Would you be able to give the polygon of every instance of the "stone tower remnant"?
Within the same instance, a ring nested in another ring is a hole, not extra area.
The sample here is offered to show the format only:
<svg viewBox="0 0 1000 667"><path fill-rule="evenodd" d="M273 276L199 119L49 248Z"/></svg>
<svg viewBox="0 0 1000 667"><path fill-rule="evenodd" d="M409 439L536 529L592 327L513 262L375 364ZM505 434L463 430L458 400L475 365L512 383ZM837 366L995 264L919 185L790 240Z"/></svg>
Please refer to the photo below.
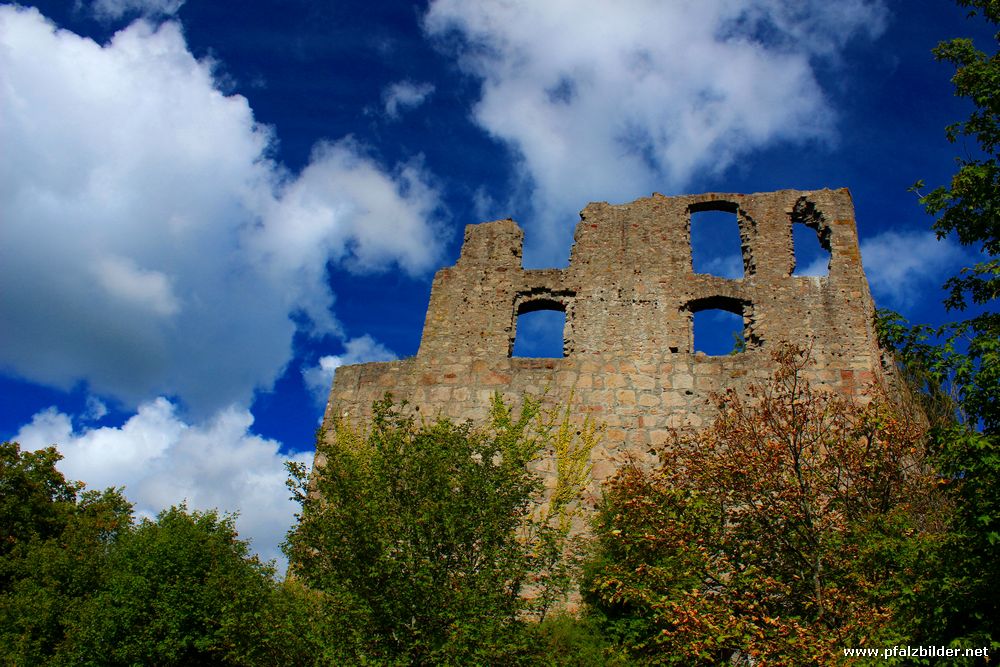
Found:
<svg viewBox="0 0 1000 667"><path fill-rule="evenodd" d="M591 203L582 212L568 266L563 269L522 269L523 232L512 219L468 225L457 265L439 270L434 280L420 347L415 358L338 367L325 414L326 429L339 414L362 420L370 413L372 402L389 392L424 415L483 420L495 390L516 403L524 394L543 395L555 404L572 404L574 414L589 414L608 426L600 446L591 455L595 487L608 477L625 458L650 461L655 447L669 441L672 427L700 426L712 417L708 394L768 377L773 369L769 348L783 340L810 348L815 365L807 371L813 381L850 395L881 375L880 355L873 328L874 307L862 266L851 198L847 189L739 194L708 194L668 197L659 194L622 205ZM692 271L691 214L711 210L733 213L738 221L744 273L742 279L729 279ZM536 310L564 311L563 358L512 358L518 315ZM745 351L725 356L708 356L693 350L693 314L713 308L742 316ZM811 227L831 256L827 277L794 277L793 224Z"/></svg>

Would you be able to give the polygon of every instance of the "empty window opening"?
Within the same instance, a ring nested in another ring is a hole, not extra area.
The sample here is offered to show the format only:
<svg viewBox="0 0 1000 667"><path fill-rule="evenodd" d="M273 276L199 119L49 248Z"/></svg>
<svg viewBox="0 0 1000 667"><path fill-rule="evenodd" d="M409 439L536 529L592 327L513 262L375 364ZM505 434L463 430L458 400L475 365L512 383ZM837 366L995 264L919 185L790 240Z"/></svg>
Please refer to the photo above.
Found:
<svg viewBox="0 0 1000 667"><path fill-rule="evenodd" d="M794 261L793 276L828 276L831 253L828 239L824 239L818 230L804 223L792 223L792 233L794 253Z"/></svg>
<svg viewBox="0 0 1000 667"><path fill-rule="evenodd" d="M746 344L744 337L744 323L742 315L735 314L726 310L716 309L708 309L693 313L693 350L712 356L721 356L744 351Z"/></svg>
<svg viewBox="0 0 1000 667"><path fill-rule="evenodd" d="M697 273L708 274L731 279L738 279L744 277L744 265L740 232L735 205L728 202L712 202L691 207L691 246L693 271Z"/></svg>
<svg viewBox="0 0 1000 667"><path fill-rule="evenodd" d="M564 356L564 334L566 322L565 312L552 306L545 306L541 308L532 308L533 304L528 304L527 308L522 308L517 317L514 343L511 356L516 357L541 358L560 358Z"/></svg>
<svg viewBox="0 0 1000 667"><path fill-rule="evenodd" d="M752 307L750 303L734 297L718 295L696 299L688 303L684 308L692 313L692 350L712 356L718 356L745 351L752 338L747 320L747 314Z"/></svg>

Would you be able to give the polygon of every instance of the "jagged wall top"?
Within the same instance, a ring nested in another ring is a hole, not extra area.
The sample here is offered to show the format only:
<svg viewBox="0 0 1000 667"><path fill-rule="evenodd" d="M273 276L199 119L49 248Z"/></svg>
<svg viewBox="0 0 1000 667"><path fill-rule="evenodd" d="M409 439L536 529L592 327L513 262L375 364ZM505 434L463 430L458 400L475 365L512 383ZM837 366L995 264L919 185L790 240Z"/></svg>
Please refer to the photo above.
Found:
<svg viewBox="0 0 1000 667"><path fill-rule="evenodd" d="M565 356L689 354L693 352L692 313L716 307L742 315L748 349L759 348L769 341L786 340L813 345L814 352L856 359L872 355L871 300L861 265L851 197L847 189L743 194L712 193L673 197L655 195L623 205L589 204L581 214L568 267L561 269L527 270L521 264L523 232L511 219L467 226L461 255L455 267L442 269L435 278L418 357L493 358L511 355L518 314L540 309L556 309L566 311ZM693 272L690 235L692 213L707 210L734 212L739 226L744 274L739 280ZM831 255L828 276L820 278L795 277L791 224L798 222L813 228Z"/></svg>

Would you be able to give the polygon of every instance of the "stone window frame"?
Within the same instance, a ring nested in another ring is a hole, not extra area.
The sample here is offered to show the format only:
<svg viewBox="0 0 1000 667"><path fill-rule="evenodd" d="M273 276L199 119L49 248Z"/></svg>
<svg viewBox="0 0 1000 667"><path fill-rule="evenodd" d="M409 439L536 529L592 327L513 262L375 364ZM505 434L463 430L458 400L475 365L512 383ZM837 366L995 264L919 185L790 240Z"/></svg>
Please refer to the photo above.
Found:
<svg viewBox="0 0 1000 667"><path fill-rule="evenodd" d="M708 275L725 280L745 280L755 274L755 264L753 254L753 248L748 227L750 222L736 200L720 198L693 202L688 205L686 210L687 246L689 255L688 260L690 271L696 275ZM715 211L729 213L735 215L740 243L743 277L734 279L708 274L694 272L692 237L693 213Z"/></svg>
<svg viewBox="0 0 1000 667"><path fill-rule="evenodd" d="M526 290L520 290L516 292L512 306L510 333L507 354L508 358L514 358L513 353L517 332L517 320L520 315L528 313L548 310L552 311L563 312L565 316L563 331L563 358L567 358L572 354L574 347L574 328L575 292L571 290L543 288L534 288Z"/></svg>
<svg viewBox="0 0 1000 667"><path fill-rule="evenodd" d="M835 258L832 241L832 234L833 230L822 210L817 207L816 203L807 197L800 197L796 202L789 215L788 238L789 246L791 250L790 265L787 273L788 277L799 278L803 276L795 276L796 264L795 246L793 231L795 224L801 224L815 231L820 247L828 253L827 275L820 278L827 278L832 272Z"/></svg>

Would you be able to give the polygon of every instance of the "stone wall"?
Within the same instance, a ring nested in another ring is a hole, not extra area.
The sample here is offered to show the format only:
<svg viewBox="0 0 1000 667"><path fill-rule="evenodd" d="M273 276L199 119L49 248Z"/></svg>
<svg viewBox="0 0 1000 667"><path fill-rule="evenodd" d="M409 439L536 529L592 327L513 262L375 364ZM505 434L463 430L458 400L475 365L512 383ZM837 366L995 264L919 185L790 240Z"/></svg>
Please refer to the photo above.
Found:
<svg viewBox="0 0 1000 667"><path fill-rule="evenodd" d="M781 340L809 346L815 361L811 379L851 394L880 376L880 357L873 330L873 304L861 263L851 195L843 189L749 194L708 194L672 197L657 195L623 205L591 204L582 212L567 269L526 270L521 267L523 232L511 219L468 226L458 264L440 270L435 277L418 355L403 360L338 368L324 419L328 427L336 414L365 419L373 401L388 391L424 415L480 420L486 415L491 395L498 390L515 403L526 393L544 396L554 404L572 403L575 415L591 414L608 427L599 450L592 452L595 489L625 457L650 461L652 447L667 441L672 427L699 426L712 417L709 393L767 377L772 370L769 349ZM734 280L693 272L690 238L691 213L718 209L736 214L741 238L744 277ZM518 314L540 309L565 311L564 358L511 358ZM714 357L693 352L692 313L717 308L743 316L745 352ZM831 255L827 277L795 277L791 226L797 222L812 228Z"/></svg>

